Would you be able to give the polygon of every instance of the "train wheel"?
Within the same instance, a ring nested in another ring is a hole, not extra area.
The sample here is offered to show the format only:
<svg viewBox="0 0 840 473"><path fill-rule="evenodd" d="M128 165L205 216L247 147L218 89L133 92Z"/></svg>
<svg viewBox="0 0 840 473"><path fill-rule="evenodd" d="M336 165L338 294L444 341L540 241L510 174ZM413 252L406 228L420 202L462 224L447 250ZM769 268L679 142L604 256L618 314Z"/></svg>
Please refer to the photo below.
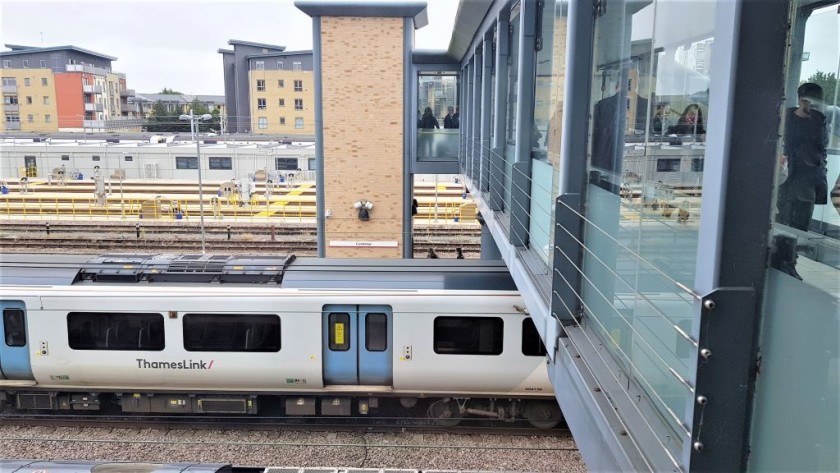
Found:
<svg viewBox="0 0 840 473"><path fill-rule="evenodd" d="M550 429L556 426L562 418L562 414L556 402L550 401L531 401L525 411L525 416L533 427L540 429Z"/></svg>
<svg viewBox="0 0 840 473"><path fill-rule="evenodd" d="M428 411L428 417L435 419L435 423L444 427L452 427L458 425L461 421L459 414L458 404L452 400L439 400L430 405Z"/></svg>

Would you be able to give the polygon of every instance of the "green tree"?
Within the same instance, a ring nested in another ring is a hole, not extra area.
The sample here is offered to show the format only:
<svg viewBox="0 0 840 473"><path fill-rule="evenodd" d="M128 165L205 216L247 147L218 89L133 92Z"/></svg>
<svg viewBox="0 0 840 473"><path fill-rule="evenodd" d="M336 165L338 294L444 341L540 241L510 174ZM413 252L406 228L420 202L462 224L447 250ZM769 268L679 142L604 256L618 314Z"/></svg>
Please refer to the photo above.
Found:
<svg viewBox="0 0 840 473"><path fill-rule="evenodd" d="M159 93L159 94L172 95L182 95L182 92L167 88L163 88Z"/></svg>
<svg viewBox="0 0 840 473"><path fill-rule="evenodd" d="M835 94L838 79L836 73L829 73L818 71L811 76L804 82L812 82L821 86L823 90L823 103L831 105L839 105L835 103Z"/></svg>

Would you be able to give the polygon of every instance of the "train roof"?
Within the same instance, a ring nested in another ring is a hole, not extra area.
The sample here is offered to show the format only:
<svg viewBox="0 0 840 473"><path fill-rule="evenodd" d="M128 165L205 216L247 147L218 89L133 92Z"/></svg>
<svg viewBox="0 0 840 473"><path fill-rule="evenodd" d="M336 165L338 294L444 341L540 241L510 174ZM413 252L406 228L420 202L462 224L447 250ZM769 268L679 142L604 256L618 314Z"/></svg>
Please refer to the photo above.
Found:
<svg viewBox="0 0 840 473"><path fill-rule="evenodd" d="M172 255L107 254L98 256L77 255L5 254L0 262L0 285L50 285L54 286L151 284L158 285L200 285L209 284L307 289L384 289L493 290L517 290L504 262L499 260L443 259L353 259L297 258L293 256Z"/></svg>

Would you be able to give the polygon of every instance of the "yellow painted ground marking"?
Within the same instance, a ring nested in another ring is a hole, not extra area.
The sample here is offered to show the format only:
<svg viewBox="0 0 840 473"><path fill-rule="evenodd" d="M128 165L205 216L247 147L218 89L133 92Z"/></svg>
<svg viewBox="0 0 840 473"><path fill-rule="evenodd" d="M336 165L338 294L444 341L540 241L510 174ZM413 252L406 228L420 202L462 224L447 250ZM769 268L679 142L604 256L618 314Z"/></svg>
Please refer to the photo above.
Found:
<svg viewBox="0 0 840 473"><path fill-rule="evenodd" d="M274 215L281 210L291 202L284 199L270 204L267 210L258 213L254 217L269 217ZM312 187L312 184L303 184L286 194L286 197L295 196L301 195L305 189Z"/></svg>

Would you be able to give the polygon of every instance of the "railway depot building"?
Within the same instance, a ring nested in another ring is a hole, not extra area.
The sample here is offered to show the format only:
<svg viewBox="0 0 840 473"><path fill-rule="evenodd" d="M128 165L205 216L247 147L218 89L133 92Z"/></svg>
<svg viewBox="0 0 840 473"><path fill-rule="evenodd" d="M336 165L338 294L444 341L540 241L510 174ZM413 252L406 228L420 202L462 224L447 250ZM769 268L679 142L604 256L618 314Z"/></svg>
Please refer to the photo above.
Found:
<svg viewBox="0 0 840 473"><path fill-rule="evenodd" d="M112 70L112 62L118 58L70 45L53 47L36 47L6 44L10 51L0 52L4 107L4 119L0 124L0 131L10 132L101 131L120 129L139 129L140 122L129 118L128 98L135 93L127 87L126 75Z"/></svg>
<svg viewBox="0 0 840 473"><path fill-rule="evenodd" d="M835 72L840 54L836 46L819 46L813 38L836 38L840 27L837 0L625 1L505 0L461 2L447 51L415 51L414 31L426 25L425 2L369 3L298 0L295 5L312 17L318 175L319 256L361 256L335 251L330 234L369 231L392 236L406 258L411 244L395 222L411 220L411 195L406 184L414 173L461 172L484 222L483 257L504 259L548 350L547 367L561 408L588 467L594 471L836 471L840 469L837 365L840 328L840 212L840 135L834 126L824 128L825 153L817 161L828 185L817 188L801 229L785 222L786 176L778 169L791 112L801 106L798 85L814 80L816 63ZM430 81L456 81L459 129L427 129L418 113L427 111L440 123L443 97L420 94ZM361 198L377 202L368 222L341 228L325 217ZM358 130L341 113L368 107L386 111L376 131ZM828 123L837 123L837 93L804 97ZM394 257L400 252L373 247L363 253L373 257ZM392 182L392 188L369 189L365 182ZM820 87L836 91L835 75ZM364 175L356 164L365 157ZM382 218L390 225L368 225Z"/></svg>

